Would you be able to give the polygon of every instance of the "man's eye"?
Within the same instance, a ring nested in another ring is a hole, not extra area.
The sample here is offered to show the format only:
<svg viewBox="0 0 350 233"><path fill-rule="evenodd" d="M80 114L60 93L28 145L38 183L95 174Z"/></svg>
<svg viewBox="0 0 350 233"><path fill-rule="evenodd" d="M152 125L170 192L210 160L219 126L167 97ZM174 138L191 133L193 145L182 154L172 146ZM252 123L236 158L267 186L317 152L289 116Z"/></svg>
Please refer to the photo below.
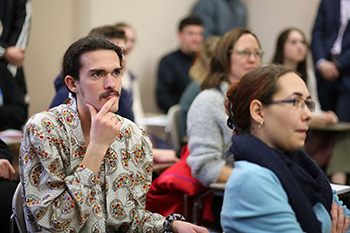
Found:
<svg viewBox="0 0 350 233"><path fill-rule="evenodd" d="M98 77L102 76L101 75L101 73L99 72L95 73L94 72L93 76Z"/></svg>
<svg viewBox="0 0 350 233"><path fill-rule="evenodd" d="M115 76L119 76L121 72L119 71L121 70L117 70L113 72L115 73L114 74Z"/></svg>

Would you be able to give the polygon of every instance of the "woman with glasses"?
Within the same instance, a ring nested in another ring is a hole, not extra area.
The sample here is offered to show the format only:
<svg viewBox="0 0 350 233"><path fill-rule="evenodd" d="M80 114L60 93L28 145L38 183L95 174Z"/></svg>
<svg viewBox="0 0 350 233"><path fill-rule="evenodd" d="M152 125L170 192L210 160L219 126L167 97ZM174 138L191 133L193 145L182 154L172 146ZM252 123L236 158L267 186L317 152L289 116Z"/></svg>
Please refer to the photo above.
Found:
<svg viewBox="0 0 350 233"><path fill-rule="evenodd" d="M227 159L225 154L230 145L230 138L232 134L232 130L227 127L226 123L227 117L225 113L224 103L226 92L230 84L240 80L245 73L254 68L260 66L261 60L263 53L259 42L256 36L248 30L243 28L238 28L228 32L221 38L216 47L209 65L209 71L201 85L202 91L197 96L191 105L187 117L187 132L189 140L188 145L190 152L187 162L191 169L193 176L204 185L208 187L210 183L219 182L226 182L230 175L233 168L232 160ZM215 192L212 207L215 219L215 223L218 230L221 230L220 223L220 214L223 196L223 192Z"/></svg>
<svg viewBox="0 0 350 233"><path fill-rule="evenodd" d="M330 124L334 124L338 122L338 118L333 111L322 111L318 98L317 86L315 74L311 69L307 67L307 55L308 47L304 33L300 30L296 28L288 28L281 32L277 41L275 54L272 63L277 64L281 64L297 71L306 83L311 96L316 103L316 108L311 121L310 122L310 127L322 127ZM332 182L336 183L345 184L347 179L347 173L350 173L350 166L348 165L350 162L350 156L344 156L348 154L349 136L343 133L339 134L338 132L336 141L333 141L335 137L333 133L319 132L314 132L312 138L307 137L305 149L315 160L321 167L327 167L326 171Z"/></svg>
<svg viewBox="0 0 350 233"><path fill-rule="evenodd" d="M331 188L329 182L323 172L301 149L303 147L309 125L315 105L303 80L291 69L281 66L266 66L249 71L239 82L232 84L227 92L227 98L225 102L226 111L229 116L228 125L234 129L235 133L232 137L232 144L228 153L234 157L235 166L229 179L226 184L224 200L221 215L222 228L226 232L313 232L344 232L348 229L350 212L339 200L335 192Z"/></svg>
<svg viewBox="0 0 350 233"><path fill-rule="evenodd" d="M304 33L300 30L295 28L289 28L283 31L282 31L277 40L276 49L274 57L272 63L277 64L281 64L287 67L291 68L295 70L300 74L302 78L306 83L311 95L313 100L316 102L316 106L315 113L313 118L310 122L310 126L317 126L321 127L329 124L333 124L338 122L338 118L334 112L330 111L322 111L318 99L317 87L315 75L311 69L307 67L307 57L308 47Z"/></svg>

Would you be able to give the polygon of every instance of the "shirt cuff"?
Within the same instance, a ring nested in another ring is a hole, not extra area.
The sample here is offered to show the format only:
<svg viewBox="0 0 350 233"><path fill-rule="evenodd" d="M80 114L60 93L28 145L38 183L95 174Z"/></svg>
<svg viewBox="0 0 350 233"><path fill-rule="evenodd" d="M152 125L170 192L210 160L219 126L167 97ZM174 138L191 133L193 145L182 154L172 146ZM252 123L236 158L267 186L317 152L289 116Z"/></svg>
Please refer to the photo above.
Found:
<svg viewBox="0 0 350 233"><path fill-rule="evenodd" d="M319 71L320 66L323 64L325 64L323 63L327 61L327 60L323 58L319 59L316 63L316 67Z"/></svg>
<svg viewBox="0 0 350 233"><path fill-rule="evenodd" d="M90 187L94 187L99 183L100 177L93 172L82 164L81 165L77 167L75 171L78 178L76 181L85 186Z"/></svg>
<svg viewBox="0 0 350 233"><path fill-rule="evenodd" d="M165 223L164 231L162 232L166 233L170 233L174 232L172 230L171 223L176 220L186 221L186 220L181 214L173 213L169 215L165 218L165 220L164 225Z"/></svg>
<svg viewBox="0 0 350 233"><path fill-rule="evenodd" d="M2 58L6 51L6 48L0 46L0 58Z"/></svg>

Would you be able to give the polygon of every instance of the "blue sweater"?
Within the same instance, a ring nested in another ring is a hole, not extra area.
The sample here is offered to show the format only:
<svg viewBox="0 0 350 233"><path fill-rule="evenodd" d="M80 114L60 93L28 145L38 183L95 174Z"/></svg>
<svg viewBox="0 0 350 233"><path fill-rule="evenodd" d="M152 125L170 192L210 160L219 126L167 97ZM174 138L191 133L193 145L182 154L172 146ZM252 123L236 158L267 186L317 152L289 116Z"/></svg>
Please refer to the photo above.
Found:
<svg viewBox="0 0 350 233"><path fill-rule="evenodd" d="M226 184L224 199L221 215L221 222L223 229L226 233L233 232L281 232L288 233L303 232L297 220L294 212L288 202L288 197L276 175L271 171L256 164L245 161L237 161L229 179ZM331 232L332 225L330 216L322 204L317 203L313 208L318 219L322 224L322 232L327 233ZM342 202L338 198L337 194L333 190L333 201L342 206ZM350 218L350 211L343 205L344 212L344 216L348 215Z"/></svg>

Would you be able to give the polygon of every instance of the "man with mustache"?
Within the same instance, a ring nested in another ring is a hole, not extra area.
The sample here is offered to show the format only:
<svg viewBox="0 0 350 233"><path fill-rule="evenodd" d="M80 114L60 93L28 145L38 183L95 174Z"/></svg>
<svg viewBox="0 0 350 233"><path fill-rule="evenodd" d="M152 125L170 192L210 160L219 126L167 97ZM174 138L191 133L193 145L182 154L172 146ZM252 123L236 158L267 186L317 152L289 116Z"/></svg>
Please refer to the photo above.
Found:
<svg viewBox="0 0 350 233"><path fill-rule="evenodd" d="M114 114L118 109L118 100L122 85L121 72L123 65L122 49L114 44L100 37L85 37L72 44L65 53L63 60L63 75L65 84L74 98L67 103L37 114L31 117L24 128L24 134L20 151L20 174L26 219L27 231L34 232L42 231L47 232L141 232L208 232L206 229L180 220L185 220L181 215L173 214L166 217L145 210L145 198L151 184L152 162L152 145L146 133L131 121Z"/></svg>
<svg viewBox="0 0 350 233"><path fill-rule="evenodd" d="M88 36L98 36L103 37L120 47L125 48L127 40L125 33L121 30L118 29L113 26L109 25L104 25L106 26L101 26L93 28L89 33ZM64 85L62 72L56 77L54 83L56 93L50 105L50 108L55 107L63 103L66 103L69 99L69 92L65 85ZM133 115L131 119L130 108L126 105L130 104L130 97L127 93L126 95L122 95L123 103L118 104L123 106L118 108L118 114L131 120L133 120ZM126 63L126 59L123 59L124 63Z"/></svg>

